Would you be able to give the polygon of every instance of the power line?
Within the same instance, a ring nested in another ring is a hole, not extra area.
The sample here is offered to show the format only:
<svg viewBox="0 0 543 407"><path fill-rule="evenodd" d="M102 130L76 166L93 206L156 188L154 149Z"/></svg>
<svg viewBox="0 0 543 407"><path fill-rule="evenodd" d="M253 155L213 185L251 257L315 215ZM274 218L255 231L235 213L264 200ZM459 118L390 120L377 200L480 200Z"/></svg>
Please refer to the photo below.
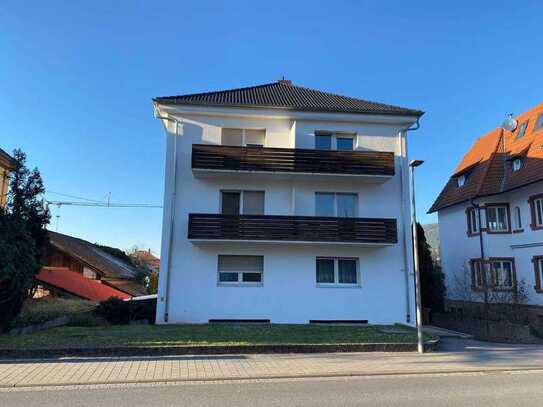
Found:
<svg viewBox="0 0 543 407"><path fill-rule="evenodd" d="M103 202L101 201L95 200L68 194L61 193L49 190L46 190L46 193L51 194L62 196L70 198L77 199L90 202Z"/></svg>

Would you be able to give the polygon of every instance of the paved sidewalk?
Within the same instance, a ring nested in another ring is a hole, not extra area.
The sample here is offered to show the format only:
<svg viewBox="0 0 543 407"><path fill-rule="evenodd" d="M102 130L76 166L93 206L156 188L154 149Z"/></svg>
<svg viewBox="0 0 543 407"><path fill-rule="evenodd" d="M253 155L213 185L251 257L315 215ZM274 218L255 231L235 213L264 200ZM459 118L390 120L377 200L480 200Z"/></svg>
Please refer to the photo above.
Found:
<svg viewBox="0 0 543 407"><path fill-rule="evenodd" d="M330 354L252 355L183 356L152 358L69 358L42 360L32 360L0 361L0 388L13 387L76 385L189 381L226 380L367 375L444 373L535 369L543 369L543 346L516 346L498 345L468 340L446 339L443 344L446 351L419 355L415 353L352 353Z"/></svg>

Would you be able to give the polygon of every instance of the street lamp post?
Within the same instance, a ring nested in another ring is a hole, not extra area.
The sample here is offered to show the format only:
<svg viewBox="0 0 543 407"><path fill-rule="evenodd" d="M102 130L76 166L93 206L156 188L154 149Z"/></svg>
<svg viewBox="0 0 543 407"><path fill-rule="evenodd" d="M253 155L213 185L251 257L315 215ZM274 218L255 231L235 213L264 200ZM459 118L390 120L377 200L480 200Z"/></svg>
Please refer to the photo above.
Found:
<svg viewBox="0 0 543 407"><path fill-rule="evenodd" d="M419 257L418 254L418 239L416 215L415 182L415 168L423 164L425 162L421 160L412 160L409 164L411 171L411 196L412 200L411 205L412 209L411 216L412 225L413 247L414 263L415 285L416 309L417 342L418 353L424 353L422 323L422 315L420 283Z"/></svg>

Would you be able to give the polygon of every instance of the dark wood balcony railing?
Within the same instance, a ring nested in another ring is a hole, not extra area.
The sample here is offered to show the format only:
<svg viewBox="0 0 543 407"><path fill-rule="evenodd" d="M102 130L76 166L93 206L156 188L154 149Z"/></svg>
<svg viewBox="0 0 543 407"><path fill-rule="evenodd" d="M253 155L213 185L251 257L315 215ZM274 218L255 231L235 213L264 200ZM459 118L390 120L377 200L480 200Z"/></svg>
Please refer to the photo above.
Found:
<svg viewBox="0 0 543 407"><path fill-rule="evenodd" d="M290 173L311 173L379 176L394 176L394 154L390 152L346 151L254 147L244 147L196 144L192 148L192 169L198 170L246 171Z"/></svg>
<svg viewBox="0 0 543 407"><path fill-rule="evenodd" d="M253 215L193 214L189 214L188 238L195 240L232 240L255 241L288 241L311 242L335 242L369 244L392 244L397 243L397 230L396 219L364 218L345 218L301 216Z"/></svg>

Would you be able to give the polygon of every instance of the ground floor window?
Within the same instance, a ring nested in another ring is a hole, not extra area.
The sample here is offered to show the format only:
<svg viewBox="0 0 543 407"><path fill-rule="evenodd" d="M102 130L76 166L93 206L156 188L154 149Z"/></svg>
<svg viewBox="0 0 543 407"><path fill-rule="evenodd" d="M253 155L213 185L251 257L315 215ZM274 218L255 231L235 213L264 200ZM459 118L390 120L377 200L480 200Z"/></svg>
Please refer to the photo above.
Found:
<svg viewBox="0 0 543 407"><path fill-rule="evenodd" d="M218 282L222 285L261 285L263 280L262 278L263 272L263 256L224 255L218 255Z"/></svg>
<svg viewBox="0 0 543 407"><path fill-rule="evenodd" d="M322 257L318 257L316 260L316 281L318 285L322 285L355 286L359 284L359 279L358 260L354 258L344 258Z"/></svg>
<svg viewBox="0 0 543 407"><path fill-rule="evenodd" d="M493 287L499 289L512 289L514 286L514 275L513 277L514 270L513 261L509 259L505 260L490 260L491 271L492 275Z"/></svg>
<svg viewBox="0 0 543 407"><path fill-rule="evenodd" d="M532 260L534 264L535 278L535 285L534 287L537 293L543 293L543 255L539 256L534 256Z"/></svg>
<svg viewBox="0 0 543 407"><path fill-rule="evenodd" d="M514 260L511 258L492 258L484 262L479 259L472 259L471 262L472 284L473 288L477 290L484 289L485 285L485 280L489 289L494 289L498 290L503 289L513 289L515 286L515 273Z"/></svg>

